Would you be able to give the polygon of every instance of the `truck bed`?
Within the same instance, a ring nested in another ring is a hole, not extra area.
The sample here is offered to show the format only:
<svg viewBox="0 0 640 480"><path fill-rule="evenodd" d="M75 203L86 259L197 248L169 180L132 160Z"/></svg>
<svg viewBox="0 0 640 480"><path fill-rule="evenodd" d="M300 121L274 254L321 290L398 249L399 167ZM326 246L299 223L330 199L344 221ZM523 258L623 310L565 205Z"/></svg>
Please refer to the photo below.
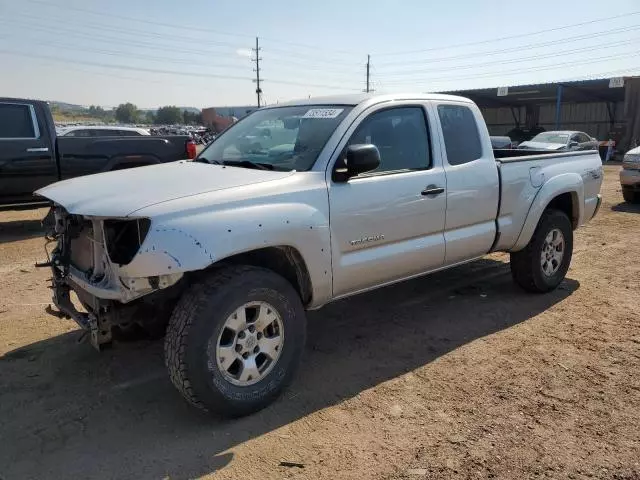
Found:
<svg viewBox="0 0 640 480"><path fill-rule="evenodd" d="M587 155L595 153L598 153L597 150L590 150L566 152L560 152L545 150L529 150L507 149L493 149L494 157L501 162L525 161L538 159L542 158L549 159L561 158L569 156L582 155Z"/></svg>
<svg viewBox="0 0 640 480"><path fill-rule="evenodd" d="M597 206L599 189L599 179L602 174L602 163L597 150L555 153L523 151L528 155L505 156L496 160L500 179L501 198L497 219L499 235L493 250L510 250L516 246L521 233L526 227L526 220L531 210L535 208L541 192L550 183L561 179L570 183L572 179L577 183L584 183L584 188L577 195L576 201L585 203L584 218L574 218L574 229L589 220L595 212ZM518 151L511 149L510 154Z"/></svg>

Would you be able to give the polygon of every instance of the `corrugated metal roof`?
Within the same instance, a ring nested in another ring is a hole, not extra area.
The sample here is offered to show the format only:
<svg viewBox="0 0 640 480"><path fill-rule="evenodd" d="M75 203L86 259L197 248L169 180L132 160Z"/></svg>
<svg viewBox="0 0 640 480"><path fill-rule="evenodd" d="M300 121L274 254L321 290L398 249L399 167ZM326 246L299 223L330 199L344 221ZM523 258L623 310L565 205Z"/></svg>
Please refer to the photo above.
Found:
<svg viewBox="0 0 640 480"><path fill-rule="evenodd" d="M532 104L555 103L557 98L558 85L562 85L562 103L599 102L624 102L625 88L610 88L610 78L596 79L520 85L506 87L506 95L497 96L499 87L450 91L441 93L459 95L470 98L481 106L489 107L514 106Z"/></svg>

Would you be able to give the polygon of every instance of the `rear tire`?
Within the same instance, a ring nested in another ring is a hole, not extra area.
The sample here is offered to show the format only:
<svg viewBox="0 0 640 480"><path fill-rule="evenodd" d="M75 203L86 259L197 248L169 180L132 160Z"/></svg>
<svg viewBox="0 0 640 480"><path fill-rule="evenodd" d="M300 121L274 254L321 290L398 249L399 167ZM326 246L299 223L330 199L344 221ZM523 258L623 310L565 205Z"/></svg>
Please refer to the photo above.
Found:
<svg viewBox="0 0 640 480"><path fill-rule="evenodd" d="M306 335L306 321L304 309L299 296L292 286L283 278L271 271L255 267L233 266L218 271L203 282L192 285L181 297L171 317L165 340L165 362L174 385L191 404L206 411L232 417L242 416L258 411L272 402L291 381L300 362Z"/></svg>
<svg viewBox="0 0 640 480"><path fill-rule="evenodd" d="M571 222L565 213L561 211L551 209L544 212L528 245L522 251L510 253L510 264L512 276L516 284L528 292L543 293L555 289L564 279L571 261L573 244L573 232Z"/></svg>
<svg viewBox="0 0 640 480"><path fill-rule="evenodd" d="M632 190L623 188L622 192L624 200L629 203L640 203L640 195L636 192Z"/></svg>

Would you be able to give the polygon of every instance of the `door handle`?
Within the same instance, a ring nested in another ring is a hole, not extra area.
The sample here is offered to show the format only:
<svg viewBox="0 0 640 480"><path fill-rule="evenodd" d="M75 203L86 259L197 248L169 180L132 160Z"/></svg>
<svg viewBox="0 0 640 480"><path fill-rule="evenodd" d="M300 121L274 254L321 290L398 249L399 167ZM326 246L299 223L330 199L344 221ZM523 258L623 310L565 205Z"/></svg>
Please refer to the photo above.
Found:
<svg viewBox="0 0 640 480"><path fill-rule="evenodd" d="M421 195L426 196L434 195L438 195L444 193L445 189L442 187L438 187L435 185L430 185L426 187L426 189L421 192Z"/></svg>
<svg viewBox="0 0 640 480"><path fill-rule="evenodd" d="M50 150L46 147L40 147L38 148L28 148L27 147L26 152L31 153L43 152L47 152Z"/></svg>

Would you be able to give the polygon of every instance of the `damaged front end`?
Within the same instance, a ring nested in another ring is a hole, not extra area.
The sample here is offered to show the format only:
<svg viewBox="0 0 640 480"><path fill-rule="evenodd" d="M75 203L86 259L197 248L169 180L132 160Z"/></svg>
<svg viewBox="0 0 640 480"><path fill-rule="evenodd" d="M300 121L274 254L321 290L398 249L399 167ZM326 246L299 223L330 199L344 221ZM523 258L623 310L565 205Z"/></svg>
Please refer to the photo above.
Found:
<svg viewBox="0 0 640 480"><path fill-rule="evenodd" d="M96 348L111 341L114 327L125 329L135 326L161 328L168 319L169 305L179 294L177 286L184 274L180 273L148 277L134 277L122 271L138 254L150 229L151 221L146 218L110 218L85 216L69 214L62 206L54 206L43 222L45 227L47 241L56 244L47 263L40 266L50 266L52 270L53 303L59 311L48 308L48 312L55 316L70 318L89 333L92 345ZM71 297L72 290L76 295L79 303L85 311L78 310Z"/></svg>

